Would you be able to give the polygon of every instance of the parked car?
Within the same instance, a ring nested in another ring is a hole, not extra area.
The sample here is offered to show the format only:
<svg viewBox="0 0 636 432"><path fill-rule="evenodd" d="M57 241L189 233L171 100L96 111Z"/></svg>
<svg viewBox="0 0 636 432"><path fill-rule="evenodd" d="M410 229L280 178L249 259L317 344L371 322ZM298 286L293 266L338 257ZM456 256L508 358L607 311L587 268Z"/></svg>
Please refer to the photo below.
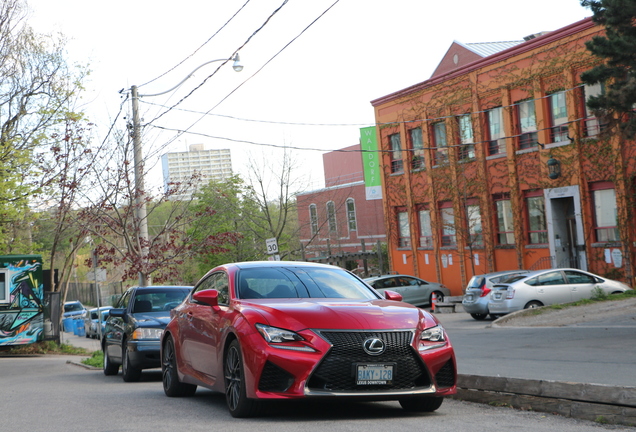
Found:
<svg viewBox="0 0 636 432"><path fill-rule="evenodd" d="M386 275L382 276L374 277L364 279L365 282L381 293L388 289L398 293L402 296L403 301L417 306L430 305L431 301L432 293L435 293L437 302L443 302L445 297L450 295L450 290L443 285L438 283L428 282L419 278L407 275Z"/></svg>
<svg viewBox="0 0 636 432"><path fill-rule="evenodd" d="M63 318L77 318L84 319L87 313L87 311L83 304L79 301L75 300L76 301L69 301L64 303L63 308Z"/></svg>
<svg viewBox="0 0 636 432"><path fill-rule="evenodd" d="M170 311L182 302L193 288L189 286L148 286L130 288L121 297L114 308L110 309L101 341L104 357L103 370L105 375L116 375L121 364L123 380L127 382L139 381L143 369L156 368L160 367L160 338L163 331L170 318Z"/></svg>
<svg viewBox="0 0 636 432"><path fill-rule="evenodd" d="M99 314L101 314L102 334L105 327L105 323L108 316L109 310L112 309L112 306L104 306L99 308L93 308L89 310L84 319L85 329L85 334L86 338L91 338L98 339L100 334L99 329L100 321Z"/></svg>
<svg viewBox="0 0 636 432"><path fill-rule="evenodd" d="M227 264L212 269L196 285L191 295L172 311L172 319L161 336L163 390L169 397L193 395L198 385L224 393L230 413L236 418L257 415L263 399L362 398L366 400L398 400L405 410L430 412L440 407L444 396L456 393L456 362L453 348L437 318L422 309L400 301L400 294L387 290L384 298L356 276L338 267L304 262L269 261Z"/></svg>
<svg viewBox="0 0 636 432"><path fill-rule="evenodd" d="M490 293L494 284L500 283L513 276L528 273L528 270L508 270L473 276L468 283L462 300L462 304L464 311L470 314L473 319L480 320L484 320L490 314L492 319L498 316L490 313L488 307L488 303L490 299Z"/></svg>
<svg viewBox="0 0 636 432"><path fill-rule="evenodd" d="M606 294L612 294L621 293L632 289L624 283L601 277L591 273L576 269L551 269L532 272L514 277L502 284L494 284L488 304L490 313L505 314L524 309L547 305L572 302L593 297L596 289Z"/></svg>

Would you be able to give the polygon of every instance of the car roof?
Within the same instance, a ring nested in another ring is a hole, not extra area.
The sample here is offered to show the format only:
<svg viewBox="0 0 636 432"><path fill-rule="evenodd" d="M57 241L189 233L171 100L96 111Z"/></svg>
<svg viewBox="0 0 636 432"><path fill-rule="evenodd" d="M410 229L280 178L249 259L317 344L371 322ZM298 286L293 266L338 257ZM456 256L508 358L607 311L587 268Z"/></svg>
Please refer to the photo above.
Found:
<svg viewBox="0 0 636 432"><path fill-rule="evenodd" d="M194 287L192 286L188 286L166 285L152 285L150 286L145 286L131 287L131 289L139 290L160 289L191 289Z"/></svg>
<svg viewBox="0 0 636 432"><path fill-rule="evenodd" d="M364 278L363 280L368 282L369 281L373 281L381 279L389 278L394 277L408 277L418 279L422 279L415 276L403 274L389 274L391 275L374 276L376 277Z"/></svg>

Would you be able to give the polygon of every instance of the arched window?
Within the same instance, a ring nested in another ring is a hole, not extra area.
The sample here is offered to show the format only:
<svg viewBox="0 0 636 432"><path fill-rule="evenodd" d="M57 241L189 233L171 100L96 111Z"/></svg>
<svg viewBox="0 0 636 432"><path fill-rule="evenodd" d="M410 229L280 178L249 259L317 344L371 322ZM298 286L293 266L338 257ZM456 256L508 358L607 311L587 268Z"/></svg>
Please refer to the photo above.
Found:
<svg viewBox="0 0 636 432"><path fill-rule="evenodd" d="M354 198L348 198L346 201L347 216L348 224L349 231L355 231L357 230L357 226L355 208L355 203L353 199Z"/></svg>
<svg viewBox="0 0 636 432"><path fill-rule="evenodd" d="M329 201L328 203L327 201L327 214L329 230L331 232L337 232L336 213L335 205L333 201Z"/></svg>
<svg viewBox="0 0 636 432"><path fill-rule="evenodd" d="M315 204L311 204L309 207L311 232L312 236L317 234L318 232L318 220L317 209Z"/></svg>

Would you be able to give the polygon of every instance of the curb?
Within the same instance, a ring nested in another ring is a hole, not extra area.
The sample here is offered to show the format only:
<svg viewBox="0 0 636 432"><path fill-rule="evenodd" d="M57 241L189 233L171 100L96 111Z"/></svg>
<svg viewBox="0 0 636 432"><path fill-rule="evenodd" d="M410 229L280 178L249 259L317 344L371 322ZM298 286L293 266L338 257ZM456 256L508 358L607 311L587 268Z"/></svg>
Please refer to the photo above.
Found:
<svg viewBox="0 0 636 432"><path fill-rule="evenodd" d="M620 387L603 385L509 378L468 375L458 375L457 394L451 398L466 401L489 404L499 406L508 406L519 409L558 414L564 416L602 423L636 426L636 387Z"/></svg>

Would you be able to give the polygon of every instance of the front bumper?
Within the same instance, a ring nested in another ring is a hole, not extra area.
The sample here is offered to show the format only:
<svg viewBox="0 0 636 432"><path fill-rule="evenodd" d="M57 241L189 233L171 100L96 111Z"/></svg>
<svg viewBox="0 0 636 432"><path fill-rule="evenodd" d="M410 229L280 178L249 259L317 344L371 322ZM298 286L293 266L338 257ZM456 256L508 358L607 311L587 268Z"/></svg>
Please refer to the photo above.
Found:
<svg viewBox="0 0 636 432"><path fill-rule="evenodd" d="M388 400L417 395L442 396L456 393L456 364L453 348L448 340L442 346L426 351L419 351L414 347L414 331L330 331L304 331L302 335L315 352L294 351L276 348L259 338L242 344L246 366L247 389L248 397L273 399L311 397L343 397L376 400ZM394 364L394 380L388 384L356 385L356 364ZM387 350L382 355L370 356L363 351L362 344L367 337L376 337L386 340Z"/></svg>
<svg viewBox="0 0 636 432"><path fill-rule="evenodd" d="M140 369L144 369L157 368L161 366L160 347L160 340L129 340L127 344L130 364L133 368Z"/></svg>

